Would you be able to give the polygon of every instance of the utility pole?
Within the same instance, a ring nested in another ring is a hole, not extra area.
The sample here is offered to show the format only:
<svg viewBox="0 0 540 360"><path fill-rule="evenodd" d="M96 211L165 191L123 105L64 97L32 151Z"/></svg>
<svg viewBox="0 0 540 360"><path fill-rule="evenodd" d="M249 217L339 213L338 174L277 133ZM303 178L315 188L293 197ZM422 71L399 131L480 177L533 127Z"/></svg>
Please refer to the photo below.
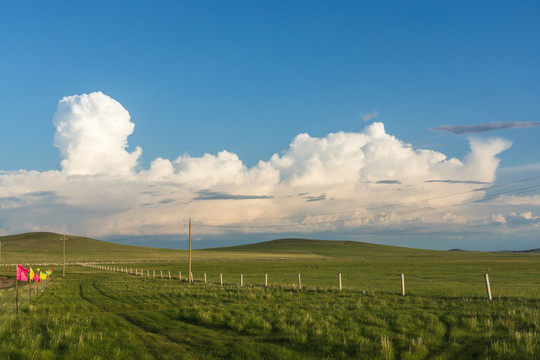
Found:
<svg viewBox="0 0 540 360"><path fill-rule="evenodd" d="M66 247L66 237L67 236L63 235L63 278L65 275L65 259L66 253L65 255Z"/></svg>
<svg viewBox="0 0 540 360"><path fill-rule="evenodd" d="M191 259L191 218L189 218L189 246L188 265L188 280L189 282L193 282L192 274Z"/></svg>

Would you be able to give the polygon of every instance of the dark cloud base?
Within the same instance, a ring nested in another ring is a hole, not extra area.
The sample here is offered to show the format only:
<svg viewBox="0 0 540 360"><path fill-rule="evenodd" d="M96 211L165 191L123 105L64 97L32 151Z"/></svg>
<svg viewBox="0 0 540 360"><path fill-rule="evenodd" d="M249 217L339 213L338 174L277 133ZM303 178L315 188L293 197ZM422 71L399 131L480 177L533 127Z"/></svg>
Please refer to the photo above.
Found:
<svg viewBox="0 0 540 360"><path fill-rule="evenodd" d="M433 130L440 131L445 131L450 132L457 135L481 133L485 132L508 129L517 128L526 128L540 126L540 122L493 122L493 123L474 125L442 125L431 129Z"/></svg>

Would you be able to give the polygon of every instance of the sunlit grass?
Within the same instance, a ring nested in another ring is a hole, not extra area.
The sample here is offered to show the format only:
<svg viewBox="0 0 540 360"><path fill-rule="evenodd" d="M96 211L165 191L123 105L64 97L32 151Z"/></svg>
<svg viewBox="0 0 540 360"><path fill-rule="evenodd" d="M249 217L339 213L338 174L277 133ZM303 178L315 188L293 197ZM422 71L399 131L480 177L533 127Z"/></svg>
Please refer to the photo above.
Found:
<svg viewBox="0 0 540 360"><path fill-rule="evenodd" d="M540 353L540 257L532 255L430 252L343 243L334 249L332 243L313 245L297 241L285 257L277 248L216 250L195 252L193 266L195 280L192 284L178 280L178 271L187 277L186 260L137 263L128 258L102 264L127 269L129 274L79 266L68 266L65 279L57 267L49 286L29 303L27 285L21 286L19 316L15 317L14 288L0 290L0 310L4 314L0 323L0 359L256 359L529 359ZM489 271L494 301L487 301L483 275ZM407 296L400 296L400 273L405 274ZM1 267L0 275L14 277L14 272ZM344 291L338 291L338 273L342 274ZM297 285L297 274L302 274L302 290ZM264 286L265 273L269 275L269 287ZM134 276L135 270L143 271L144 276ZM244 277L244 287L240 286L240 274ZM225 284L220 286L220 272Z"/></svg>
<svg viewBox="0 0 540 360"><path fill-rule="evenodd" d="M463 359L486 358L530 358L539 352L540 306L538 300L517 297L496 299L490 302L483 298L462 297L403 296L383 292L364 294L362 290L308 289L299 290L286 286L262 287L195 283L191 284L174 280L129 276L86 269L70 268L69 277L56 279L31 305L23 304L18 319L11 315L4 319L0 333L0 352L10 358L31 359L38 351L41 358L91 358L116 359L129 357L138 359L163 358L234 358L333 359L364 358L393 359L459 358ZM9 312L9 301L13 294L10 290L2 293L0 306Z"/></svg>

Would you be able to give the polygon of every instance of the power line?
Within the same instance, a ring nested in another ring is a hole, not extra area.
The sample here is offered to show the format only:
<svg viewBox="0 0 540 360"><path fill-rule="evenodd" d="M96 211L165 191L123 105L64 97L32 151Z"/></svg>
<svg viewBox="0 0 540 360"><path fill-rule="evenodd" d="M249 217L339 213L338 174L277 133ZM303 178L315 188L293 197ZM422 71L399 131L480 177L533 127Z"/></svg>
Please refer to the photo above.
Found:
<svg viewBox="0 0 540 360"><path fill-rule="evenodd" d="M436 205L427 206L420 208L406 209L392 213L396 215L401 215L441 209L456 206L474 203L477 203L497 198L503 195L515 195L540 190L540 184L528 187L490 195L481 198L459 201ZM246 224L230 225L216 225L201 223L199 226L215 228L260 228L283 227L295 227L328 224L336 224L351 220L350 218L348 219L328 220L303 223L270 224L268 225ZM348 212L332 213L313 215L306 215L304 218L311 216L313 217L349 213L354 211ZM374 207L365 209L376 209L403 206L404 204L389 205ZM452 195L437 197L421 201L427 201L447 197ZM370 215L354 219L356 220L372 218ZM293 219L291 218L282 218L282 220ZM420 201L409 202L411 203L419 203Z"/></svg>
<svg viewBox="0 0 540 360"><path fill-rule="evenodd" d="M380 205L370 207L353 209L344 211L313 214L301 215L286 217L264 218L243 218L244 221L261 221L284 220L288 220L304 218L310 216L317 216L338 215L350 213L354 213L360 211L366 211L403 206L407 206L418 203L424 203L430 201L451 197L473 193L481 191L485 191L494 190L499 188L534 180L540 179L540 176L531 177L531 178L484 187L480 187L475 189L462 192L444 195L406 202L400 203ZM205 221L218 221L237 220L237 218L199 218L196 220Z"/></svg>
<svg viewBox="0 0 540 360"><path fill-rule="evenodd" d="M425 204L431 201L445 199L475 193L493 191L510 186L540 179L540 175L520 180L495 185L480 187L466 191L432 197L400 203L380 205L343 211L300 215L286 217L250 218L243 218L242 221L257 222L266 222L275 221L271 224L210 224L206 222L225 221L236 220L239 218L203 218L193 219L193 226L199 226L209 228L245 229L254 228L298 227L318 225L343 223L347 221L354 220L370 219L373 216L351 217L327 220L304 222L298 222L293 220L312 218L345 215L368 211L405 208L391 213L397 215L404 215L414 213L437 210L456 206L489 201L505 195L516 195L540 190L540 184L533 185L517 189L503 191L475 198L458 201L451 201L443 204L422 206L423 207L406 208L418 204ZM139 232L138 236L150 235L169 234L186 227L187 218L180 221L159 226L149 226Z"/></svg>

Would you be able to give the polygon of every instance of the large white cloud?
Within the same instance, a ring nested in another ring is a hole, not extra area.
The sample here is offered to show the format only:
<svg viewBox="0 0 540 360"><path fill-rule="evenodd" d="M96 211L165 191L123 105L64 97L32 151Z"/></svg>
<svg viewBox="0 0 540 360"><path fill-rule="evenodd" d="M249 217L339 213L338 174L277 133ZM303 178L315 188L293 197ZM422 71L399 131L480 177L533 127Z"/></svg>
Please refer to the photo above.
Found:
<svg viewBox="0 0 540 360"><path fill-rule="evenodd" d="M156 158L148 169L137 169L141 148L129 153L127 138L135 129L128 112L119 102L100 92L62 98L52 121L56 127L53 143L59 148L62 159L60 171L24 171L0 173L0 232L9 233L37 230L59 231L91 236L104 236L112 234L146 234L185 231L178 223L189 216L199 220L198 233L222 231L208 225L255 225L235 229L240 232L263 231L274 233L374 226L403 226L433 224L473 224L493 222L493 211L479 211L479 207L459 207L459 213L444 206L453 203L463 203L483 197L484 192L475 190L494 181L499 162L497 155L512 145L504 139L471 139L471 151L463 160L448 158L442 153L427 149L417 149L387 133L382 122L373 123L357 133L335 132L319 138L303 134L296 136L287 149L249 168L235 154L225 150L218 153L195 157L183 155L175 159Z"/></svg>
<svg viewBox="0 0 540 360"><path fill-rule="evenodd" d="M126 175L132 173L142 150L138 148L132 153L126 152L127 138L133 131L134 125L130 120L130 116L128 112L119 102L100 92L95 93L64 97L59 103L53 118L53 122L56 127L56 132L54 136L54 145L58 148L63 159L61 163L63 169L67 174L76 175L91 175L95 174Z"/></svg>

